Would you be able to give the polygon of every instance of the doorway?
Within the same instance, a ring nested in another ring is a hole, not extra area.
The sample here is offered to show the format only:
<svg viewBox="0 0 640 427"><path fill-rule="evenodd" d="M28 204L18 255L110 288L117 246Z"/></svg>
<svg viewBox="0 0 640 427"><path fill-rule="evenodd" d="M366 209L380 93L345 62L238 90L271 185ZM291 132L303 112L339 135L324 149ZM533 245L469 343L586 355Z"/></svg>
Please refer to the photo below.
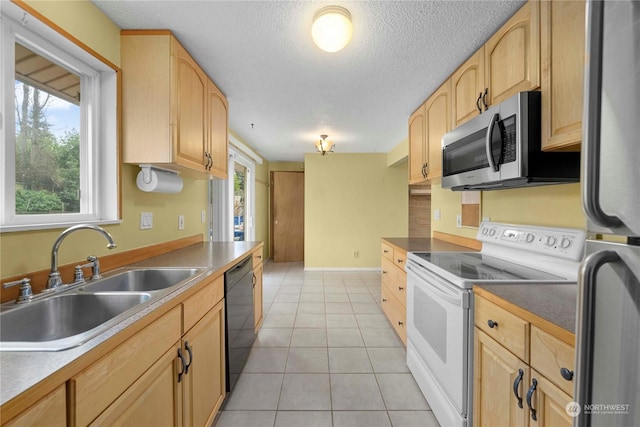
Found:
<svg viewBox="0 0 640 427"><path fill-rule="evenodd" d="M271 172L271 250L274 262L304 261L304 172Z"/></svg>

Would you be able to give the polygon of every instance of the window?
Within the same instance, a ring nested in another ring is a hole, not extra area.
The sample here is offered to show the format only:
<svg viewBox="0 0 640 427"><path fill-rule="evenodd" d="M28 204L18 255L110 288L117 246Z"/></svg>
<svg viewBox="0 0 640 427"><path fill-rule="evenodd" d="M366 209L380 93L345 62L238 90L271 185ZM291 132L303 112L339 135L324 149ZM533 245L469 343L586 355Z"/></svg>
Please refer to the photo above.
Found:
<svg viewBox="0 0 640 427"><path fill-rule="evenodd" d="M0 210L0 232L68 226L80 222L99 223L118 221L118 169L117 146L117 74L115 70L41 22L28 15L17 6L7 2L2 7L1 35L2 63L0 92L4 101L0 107L2 145L0 187L2 206Z"/></svg>

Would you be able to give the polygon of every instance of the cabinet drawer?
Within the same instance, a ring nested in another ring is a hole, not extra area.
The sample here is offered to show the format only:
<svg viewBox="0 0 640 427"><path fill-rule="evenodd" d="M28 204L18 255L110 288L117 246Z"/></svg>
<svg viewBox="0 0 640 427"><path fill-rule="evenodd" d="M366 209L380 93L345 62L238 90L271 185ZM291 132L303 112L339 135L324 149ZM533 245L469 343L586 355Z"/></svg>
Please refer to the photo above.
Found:
<svg viewBox="0 0 640 427"><path fill-rule="evenodd" d="M565 368L573 374L574 368L575 349L571 346L540 329L532 325L531 328L531 366L545 376L565 392L571 396L573 395L574 384L573 379L567 380L561 374L561 369Z"/></svg>
<svg viewBox="0 0 640 427"><path fill-rule="evenodd" d="M404 271L406 260L406 252L402 251L396 249L395 251L394 249L394 258L393 260L396 265L403 271Z"/></svg>
<svg viewBox="0 0 640 427"><path fill-rule="evenodd" d="M387 259L391 261L393 261L393 248L389 245L383 242L381 246L381 251L382 257Z"/></svg>
<svg viewBox="0 0 640 427"><path fill-rule="evenodd" d="M387 286L383 284L381 288L382 308L393 327L404 344L406 345L406 310L392 293Z"/></svg>
<svg viewBox="0 0 640 427"><path fill-rule="evenodd" d="M252 261L254 269L258 265L262 264L263 260L263 249L262 247L254 252L253 251L252 257Z"/></svg>
<svg viewBox="0 0 640 427"><path fill-rule="evenodd" d="M406 273L398 268L395 264L383 258L382 263L382 282L395 297L396 297L403 307L406 307Z"/></svg>
<svg viewBox="0 0 640 427"><path fill-rule="evenodd" d="M181 310L179 305L114 349L101 359L70 380L72 400L71 411L75 420L75 425L86 425L92 421L159 359L164 353L181 338Z"/></svg>
<svg viewBox="0 0 640 427"><path fill-rule="evenodd" d="M525 362L529 362L529 323L522 319L510 313L498 306L480 297L476 297L475 302L475 325L501 344L518 357Z"/></svg>
<svg viewBox="0 0 640 427"><path fill-rule="evenodd" d="M187 332L192 327L213 307L224 297L224 276L219 276L195 294L183 302L183 323L184 321L183 332Z"/></svg>

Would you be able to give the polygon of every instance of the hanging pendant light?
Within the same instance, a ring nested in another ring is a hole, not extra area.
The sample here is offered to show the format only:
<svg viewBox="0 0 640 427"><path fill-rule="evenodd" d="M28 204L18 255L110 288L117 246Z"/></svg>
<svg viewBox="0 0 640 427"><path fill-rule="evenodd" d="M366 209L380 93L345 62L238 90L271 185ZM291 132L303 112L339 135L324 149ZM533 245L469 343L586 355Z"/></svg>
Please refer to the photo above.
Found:
<svg viewBox="0 0 640 427"><path fill-rule="evenodd" d="M336 52L344 48L351 40L353 29L352 27L351 16L348 10L339 6L327 6L317 11L314 17L311 31L313 40L319 48L327 52Z"/></svg>

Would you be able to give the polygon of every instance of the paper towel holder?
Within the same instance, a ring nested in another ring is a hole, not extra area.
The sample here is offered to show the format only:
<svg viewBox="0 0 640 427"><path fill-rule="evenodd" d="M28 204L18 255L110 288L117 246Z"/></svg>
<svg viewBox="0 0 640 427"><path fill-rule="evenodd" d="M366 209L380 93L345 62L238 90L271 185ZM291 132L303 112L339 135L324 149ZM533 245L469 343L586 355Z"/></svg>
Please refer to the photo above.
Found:
<svg viewBox="0 0 640 427"><path fill-rule="evenodd" d="M183 184L182 179L179 175L179 172L172 170L159 167L149 164L140 164L141 171L138 174L136 181L138 188L143 191L148 192L176 193L181 191Z"/></svg>

